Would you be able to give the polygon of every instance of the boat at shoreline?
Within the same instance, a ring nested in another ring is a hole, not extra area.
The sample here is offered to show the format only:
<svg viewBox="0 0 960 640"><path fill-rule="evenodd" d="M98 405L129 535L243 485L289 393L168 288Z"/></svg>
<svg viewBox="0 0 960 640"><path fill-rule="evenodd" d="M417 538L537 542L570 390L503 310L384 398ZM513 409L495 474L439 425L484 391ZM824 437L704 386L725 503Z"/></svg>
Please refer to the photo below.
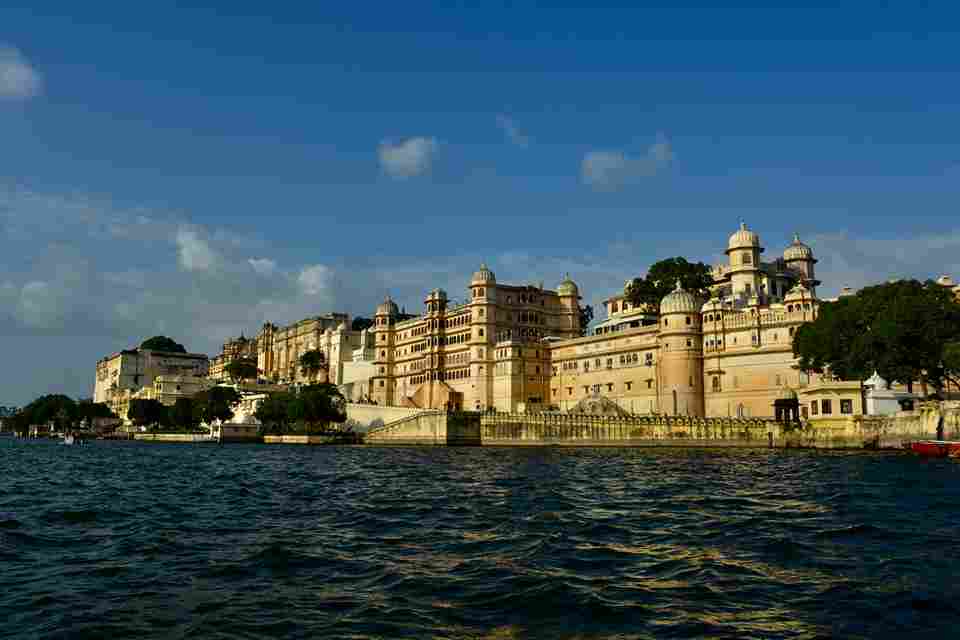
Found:
<svg viewBox="0 0 960 640"><path fill-rule="evenodd" d="M908 448L912 451L922 456L931 457L951 457L960 458L960 441L929 440L909 442Z"/></svg>

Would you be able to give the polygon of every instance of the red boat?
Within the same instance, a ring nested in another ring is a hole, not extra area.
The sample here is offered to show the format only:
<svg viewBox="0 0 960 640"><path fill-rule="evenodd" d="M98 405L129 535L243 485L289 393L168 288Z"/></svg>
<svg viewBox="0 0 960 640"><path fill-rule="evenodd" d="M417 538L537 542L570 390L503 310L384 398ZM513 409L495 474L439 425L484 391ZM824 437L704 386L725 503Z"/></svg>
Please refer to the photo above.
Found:
<svg viewBox="0 0 960 640"><path fill-rule="evenodd" d="M911 442L909 445L910 450L923 456L938 457L955 457L960 458L960 441L927 440Z"/></svg>

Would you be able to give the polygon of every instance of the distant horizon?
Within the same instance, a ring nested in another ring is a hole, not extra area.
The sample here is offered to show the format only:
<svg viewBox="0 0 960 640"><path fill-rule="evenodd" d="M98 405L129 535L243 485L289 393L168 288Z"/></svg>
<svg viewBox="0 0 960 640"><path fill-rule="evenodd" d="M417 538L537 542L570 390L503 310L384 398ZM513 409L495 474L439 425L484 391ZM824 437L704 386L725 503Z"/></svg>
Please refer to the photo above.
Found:
<svg viewBox="0 0 960 640"><path fill-rule="evenodd" d="M142 7L109 2L80 7L13 0L0 8L0 324L9 366L0 370L0 392L19 406L44 393L89 396L95 360L152 335L180 336L192 352L215 354L224 340L268 321L283 324L331 310L365 316L388 293L406 309L418 309L425 291L438 286L459 297L471 273L485 260L503 282L558 282L568 271L593 307L656 260L677 255L714 264L741 219L759 233L769 256L785 248L797 231L818 257L821 296L897 277L960 277L960 142L956 47L960 7L894 3L796 7L693 2L680 6L445 6L275 6L244 9L223 1L206 8Z"/></svg>

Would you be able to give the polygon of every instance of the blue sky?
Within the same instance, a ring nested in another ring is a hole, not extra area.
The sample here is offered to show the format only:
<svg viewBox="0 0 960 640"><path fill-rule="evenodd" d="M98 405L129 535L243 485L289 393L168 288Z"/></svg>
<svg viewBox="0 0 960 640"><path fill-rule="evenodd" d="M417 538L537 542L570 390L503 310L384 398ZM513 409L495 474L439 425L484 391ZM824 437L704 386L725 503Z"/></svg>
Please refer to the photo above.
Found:
<svg viewBox="0 0 960 640"><path fill-rule="evenodd" d="M0 368L0 404L19 404L47 391L89 396L95 359L161 331L211 355L229 335L334 309L368 315L385 292L418 311L424 292L437 285L460 297L471 271L485 259L503 281L556 283L568 270L594 305L657 259L678 254L713 262L741 217L760 233L771 257L798 231L817 253L825 293L896 276L960 275L958 205L960 193L960 59L956 52L960 8L949 2L742 3L592 3L294 4L225 2L197 10L170 3L89 3L92 7L33 1L0 6L0 344L20 369Z"/></svg>

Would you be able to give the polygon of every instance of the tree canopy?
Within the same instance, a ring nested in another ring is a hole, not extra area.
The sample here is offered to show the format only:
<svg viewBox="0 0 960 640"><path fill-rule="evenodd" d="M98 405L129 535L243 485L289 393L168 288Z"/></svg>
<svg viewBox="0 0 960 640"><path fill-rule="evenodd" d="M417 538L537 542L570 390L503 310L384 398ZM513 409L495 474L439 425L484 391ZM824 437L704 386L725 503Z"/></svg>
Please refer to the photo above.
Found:
<svg viewBox="0 0 960 640"><path fill-rule="evenodd" d="M369 328L374 325L374 320L369 318L363 317L356 317L352 319L351 328L352 331L361 331Z"/></svg>
<svg viewBox="0 0 960 640"><path fill-rule="evenodd" d="M79 419L83 421L87 428L91 428L94 419L101 418L115 418L117 417L109 407L103 403L95 403L89 400L85 400L77 403L77 412Z"/></svg>
<svg viewBox="0 0 960 640"><path fill-rule="evenodd" d="M196 411L194 398L178 398L173 406L169 409L171 426L183 429L187 431L193 431L198 428L200 421L200 417Z"/></svg>
<svg viewBox="0 0 960 640"><path fill-rule="evenodd" d="M324 354L318 350L311 350L302 354L299 359L299 364L303 373L312 378L316 376L325 365L326 362Z"/></svg>
<svg viewBox="0 0 960 640"><path fill-rule="evenodd" d="M222 422L229 421L234 415L232 408L240 401L241 397L238 391L232 387L216 386L193 395L193 402L194 416L198 422L203 422L209 425L218 420Z"/></svg>
<svg viewBox="0 0 960 640"><path fill-rule="evenodd" d="M834 302L820 304L817 320L799 327L793 340L793 352L799 359L799 368L808 371L822 372L827 370L839 379L864 380L875 371L888 381L900 381L906 385L919 380L925 391L928 383L938 390L950 376L950 364L954 355L952 344L960 340L960 308L951 291L931 281L902 280L864 288L853 296L846 296Z"/></svg>
<svg viewBox="0 0 960 640"><path fill-rule="evenodd" d="M258 372L257 363L253 358L244 357L235 359L228 363L224 368L225 372L234 380L240 380L255 379Z"/></svg>
<svg viewBox="0 0 960 640"><path fill-rule="evenodd" d="M280 434L298 432L309 433L322 433L330 431L332 423L341 423L346 422L345 399L335 385L324 383L302 387L297 393L283 392L270 394L257 408L253 415L262 423L262 432L270 434Z"/></svg>
<svg viewBox="0 0 960 640"><path fill-rule="evenodd" d="M141 343L140 348L146 350L151 350L175 353L187 353L185 347L174 340L166 336L154 336Z"/></svg>
<svg viewBox="0 0 960 640"><path fill-rule="evenodd" d="M591 305L579 306L580 333L581 337L587 334L588 326L594 317L594 312Z"/></svg>
<svg viewBox="0 0 960 640"><path fill-rule="evenodd" d="M631 279L624 288L624 295L633 306L645 306L654 312L658 311L661 300L675 288L678 278L683 288L703 298L709 297L709 288L713 283L710 266L702 262L692 263L681 257L674 257L655 262L649 269L645 277Z"/></svg>
<svg viewBox="0 0 960 640"><path fill-rule="evenodd" d="M154 426L168 423L168 408L155 399L132 399L129 404L127 417L137 426Z"/></svg>
<svg viewBox="0 0 960 640"><path fill-rule="evenodd" d="M39 397L24 407L21 411L10 418L14 431L25 433L31 425L43 425L52 422L59 431L70 427L81 417L79 408L76 402L67 396L60 394L51 394Z"/></svg>

